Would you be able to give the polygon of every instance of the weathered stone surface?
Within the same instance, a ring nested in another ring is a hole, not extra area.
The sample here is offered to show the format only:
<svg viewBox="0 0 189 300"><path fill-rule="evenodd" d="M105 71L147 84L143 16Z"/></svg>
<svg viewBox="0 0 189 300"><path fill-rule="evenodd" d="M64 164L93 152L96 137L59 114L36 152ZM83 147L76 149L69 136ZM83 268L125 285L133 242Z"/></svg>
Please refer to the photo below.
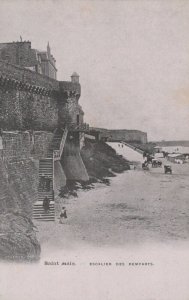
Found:
<svg viewBox="0 0 189 300"><path fill-rule="evenodd" d="M53 138L53 133L51 132L40 131L37 131L33 132L34 141L32 155L33 156L39 159L42 158L47 157L47 154L51 145Z"/></svg>
<svg viewBox="0 0 189 300"><path fill-rule="evenodd" d="M81 156L85 165L85 166L90 178L103 179L104 177L108 177L115 176L114 172L115 173L120 173L124 171L129 169L129 163L122 157L121 157L115 153L117 152L105 143L103 142L95 142L88 140L85 141L85 145L81 150Z"/></svg>
<svg viewBox="0 0 189 300"><path fill-rule="evenodd" d="M12 78L14 78L16 80L26 82L32 85L40 86L44 88L49 89L58 90L59 86L58 81L49 77L43 75L30 70L24 68L14 64L16 63L14 62L12 62L13 64L8 63L0 60L0 75L5 76Z"/></svg>
<svg viewBox="0 0 189 300"><path fill-rule="evenodd" d="M8 162L4 163L0 158L0 259L21 260L35 260L39 258L40 252L40 248L33 225L30 219L32 211L32 205L37 196L38 175L36 164L30 160L26 160L15 162Z"/></svg>
<svg viewBox="0 0 189 300"><path fill-rule="evenodd" d="M16 212L10 213L0 214L0 259L24 261L26 260L30 261L34 261L39 259L40 255L40 246L37 240L35 231L34 230L35 228L33 224L30 219L26 216Z"/></svg>
<svg viewBox="0 0 189 300"><path fill-rule="evenodd" d="M58 121L58 104L53 98L36 94L33 94L29 92L13 90L0 90L0 127L7 130L25 130L29 129L38 130L53 130L57 127Z"/></svg>
<svg viewBox="0 0 189 300"><path fill-rule="evenodd" d="M102 139L108 139L108 141L122 141L122 140L129 143L129 142L142 143L147 143L147 133L139 130L135 130L119 129L108 129L100 128L90 127L90 130L96 132L94 131L99 132L99 138Z"/></svg>

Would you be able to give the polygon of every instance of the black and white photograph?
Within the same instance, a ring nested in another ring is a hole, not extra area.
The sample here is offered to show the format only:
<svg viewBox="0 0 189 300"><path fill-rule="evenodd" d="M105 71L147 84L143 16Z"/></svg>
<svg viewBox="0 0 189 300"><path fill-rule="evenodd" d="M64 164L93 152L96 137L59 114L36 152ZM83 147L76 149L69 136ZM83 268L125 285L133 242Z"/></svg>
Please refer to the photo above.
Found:
<svg viewBox="0 0 189 300"><path fill-rule="evenodd" d="M0 0L0 299L7 300L189 300L189 105L189 0L5 0Z"/></svg>

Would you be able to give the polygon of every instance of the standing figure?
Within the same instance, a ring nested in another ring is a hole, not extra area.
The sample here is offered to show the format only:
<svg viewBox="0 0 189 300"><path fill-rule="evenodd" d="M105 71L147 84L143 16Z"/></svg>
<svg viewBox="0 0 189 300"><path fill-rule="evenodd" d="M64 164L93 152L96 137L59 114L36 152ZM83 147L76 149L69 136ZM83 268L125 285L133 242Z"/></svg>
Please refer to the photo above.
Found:
<svg viewBox="0 0 189 300"><path fill-rule="evenodd" d="M46 213L49 212L50 208L50 201L48 197L46 196L43 201L43 206L44 210Z"/></svg>
<svg viewBox="0 0 189 300"><path fill-rule="evenodd" d="M67 217L67 214L65 206L64 208L63 206L60 214L60 219L59 223L62 224L63 224L64 219L68 218Z"/></svg>

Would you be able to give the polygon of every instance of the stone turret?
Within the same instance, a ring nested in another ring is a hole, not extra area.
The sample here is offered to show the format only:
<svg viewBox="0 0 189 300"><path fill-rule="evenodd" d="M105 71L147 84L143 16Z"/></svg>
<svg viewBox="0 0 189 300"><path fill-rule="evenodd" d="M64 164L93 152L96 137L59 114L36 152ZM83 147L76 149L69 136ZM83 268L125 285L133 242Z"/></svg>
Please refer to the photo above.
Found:
<svg viewBox="0 0 189 300"><path fill-rule="evenodd" d="M71 79L72 83L79 83L79 75L75 72L71 75Z"/></svg>

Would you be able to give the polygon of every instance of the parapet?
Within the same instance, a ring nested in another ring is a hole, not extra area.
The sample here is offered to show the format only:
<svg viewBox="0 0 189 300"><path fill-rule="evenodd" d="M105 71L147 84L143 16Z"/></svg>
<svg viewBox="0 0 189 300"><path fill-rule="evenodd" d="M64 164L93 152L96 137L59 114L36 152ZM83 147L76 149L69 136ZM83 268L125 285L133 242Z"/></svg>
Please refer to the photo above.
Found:
<svg viewBox="0 0 189 300"><path fill-rule="evenodd" d="M16 65L13 65L4 61L0 61L0 75L1 77L19 81L23 83L27 83L31 85L36 86L50 90L58 90L59 88L58 81L55 80L46 76L35 72Z"/></svg>
<svg viewBox="0 0 189 300"><path fill-rule="evenodd" d="M79 98L81 94L81 87L79 83L68 81L59 81L59 85L60 91L67 92L68 95L71 96L76 96L79 100Z"/></svg>

